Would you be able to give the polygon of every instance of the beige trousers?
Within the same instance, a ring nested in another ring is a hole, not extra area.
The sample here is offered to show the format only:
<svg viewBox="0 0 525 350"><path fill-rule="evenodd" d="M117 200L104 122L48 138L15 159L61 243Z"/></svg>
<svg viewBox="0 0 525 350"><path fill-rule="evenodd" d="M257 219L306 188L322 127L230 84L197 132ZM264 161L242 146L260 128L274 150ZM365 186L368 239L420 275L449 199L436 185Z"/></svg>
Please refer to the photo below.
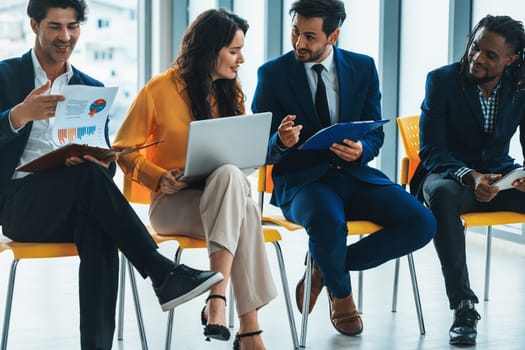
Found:
<svg viewBox="0 0 525 350"><path fill-rule="evenodd" d="M238 315L242 316L248 312L260 308L276 297L277 293L268 262L262 231L260 213L257 203L251 197L250 183L244 174L235 166L226 165L219 168L207 178L204 190L196 189L185 189L172 195L153 194L149 212L151 225L160 234L180 234L207 240L209 256L219 249L227 249L233 256L231 275Z"/></svg>

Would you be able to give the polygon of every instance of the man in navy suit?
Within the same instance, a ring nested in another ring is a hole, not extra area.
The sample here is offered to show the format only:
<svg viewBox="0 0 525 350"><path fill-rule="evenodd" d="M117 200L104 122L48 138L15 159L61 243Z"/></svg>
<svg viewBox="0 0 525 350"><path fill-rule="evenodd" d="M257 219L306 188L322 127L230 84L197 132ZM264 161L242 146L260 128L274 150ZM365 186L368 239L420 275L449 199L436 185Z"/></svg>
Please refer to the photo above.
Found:
<svg viewBox="0 0 525 350"><path fill-rule="evenodd" d="M80 257L79 282L81 349L111 349L115 324L118 275L118 248L122 251L144 277L150 278L163 310L170 309L204 292L222 280L222 274L196 270L175 263L161 255L148 232L111 178L115 169L113 160L101 161L89 156L68 158L63 168L44 173L25 173L16 171L17 167L57 148L53 141L52 132L55 110L58 102L64 100L60 90L67 84L102 86L102 84L71 66L68 61L80 34L80 23L85 20L86 5L83 0L29 0L27 11L35 38L34 48L21 57L0 61L0 159L2 163L0 170L0 222L4 234L15 241L28 242L75 242Z"/></svg>
<svg viewBox="0 0 525 350"><path fill-rule="evenodd" d="M377 266L387 261L407 254L423 246L431 240L435 232L435 222L430 212L412 196L390 180L382 172L367 165L379 152L384 136L381 127L356 140L345 139L341 144L335 143L327 150L305 151L297 149L304 141L325 126L339 122L344 122L381 119L379 81L373 60L367 56L339 49L334 46L346 15L342 0L300 0L293 3L290 12L293 17L292 42L294 50L263 65L258 72L258 82L252 106L254 112L271 111L273 115L268 162L274 164L273 173L274 189L271 202L281 208L287 219L304 226L309 237L309 249L314 260L310 313L323 286L327 286L331 310L332 325L344 335L356 335L362 332L362 322L353 301L349 270L362 270ZM348 246L346 221L350 219L370 220L384 227L376 233ZM304 275L296 289L297 304L301 310L304 286Z"/></svg>
<svg viewBox="0 0 525 350"><path fill-rule="evenodd" d="M465 237L460 217L461 213L481 211L513 211L525 213L525 179L515 180L514 189L502 191L492 183L506 173L519 166L509 154L510 141L517 128L520 127L520 141L523 150L525 145L525 35L522 23L507 16L488 16L482 19L473 29L464 55L459 62L436 69L428 74L426 85L426 95L421 107L420 134L420 154L421 162L410 188L422 195L437 219L438 229L434 242L442 267L450 308L455 310L454 321L450 330L450 343L464 345L476 344L476 325L480 317L473 305L479 300L470 287L466 262Z"/></svg>

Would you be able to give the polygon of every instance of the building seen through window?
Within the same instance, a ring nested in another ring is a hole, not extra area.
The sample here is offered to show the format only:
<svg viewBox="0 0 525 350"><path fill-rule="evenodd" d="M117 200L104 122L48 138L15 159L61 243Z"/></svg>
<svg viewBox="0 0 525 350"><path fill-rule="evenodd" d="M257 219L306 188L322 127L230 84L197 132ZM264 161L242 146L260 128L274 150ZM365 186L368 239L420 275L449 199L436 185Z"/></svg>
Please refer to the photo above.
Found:
<svg viewBox="0 0 525 350"><path fill-rule="evenodd" d="M137 30L137 0L120 1L116 0L85 0L88 6L87 21L82 25L80 38L71 57L71 63L80 70L103 82L107 86L119 86L119 91L111 111L110 133L113 137L137 92ZM26 13L28 0L1 0L0 5L0 59L19 56L26 52L33 47L35 37L30 27L29 20Z"/></svg>

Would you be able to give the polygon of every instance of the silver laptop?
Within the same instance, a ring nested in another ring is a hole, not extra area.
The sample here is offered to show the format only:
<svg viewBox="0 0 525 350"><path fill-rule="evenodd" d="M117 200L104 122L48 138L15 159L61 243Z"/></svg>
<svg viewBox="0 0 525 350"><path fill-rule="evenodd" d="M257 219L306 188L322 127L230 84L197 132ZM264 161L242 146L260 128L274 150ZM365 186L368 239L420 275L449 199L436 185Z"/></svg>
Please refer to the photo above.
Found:
<svg viewBox="0 0 525 350"><path fill-rule="evenodd" d="M186 159L186 166L183 173L177 180L187 182L195 182L203 179L219 167L226 164L232 164L244 170L254 169L265 164L272 116L270 112L241 116L224 117L190 122Z"/></svg>

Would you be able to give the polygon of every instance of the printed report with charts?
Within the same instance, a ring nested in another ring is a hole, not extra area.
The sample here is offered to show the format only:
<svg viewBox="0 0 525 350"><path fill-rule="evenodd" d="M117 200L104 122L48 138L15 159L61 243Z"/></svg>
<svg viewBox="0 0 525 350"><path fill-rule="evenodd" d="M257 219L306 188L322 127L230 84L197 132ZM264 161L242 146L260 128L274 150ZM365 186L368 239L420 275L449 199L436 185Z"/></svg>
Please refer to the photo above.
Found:
<svg viewBox="0 0 525 350"><path fill-rule="evenodd" d="M99 159L105 159L115 155L115 151L107 148L105 133L105 127L108 116L119 87L100 87L81 85L67 85L61 93L66 99L57 104L52 131L54 145L58 147L53 151L21 166L16 170L31 172L48 170L64 165L65 159L72 156L81 156L88 153Z"/></svg>

